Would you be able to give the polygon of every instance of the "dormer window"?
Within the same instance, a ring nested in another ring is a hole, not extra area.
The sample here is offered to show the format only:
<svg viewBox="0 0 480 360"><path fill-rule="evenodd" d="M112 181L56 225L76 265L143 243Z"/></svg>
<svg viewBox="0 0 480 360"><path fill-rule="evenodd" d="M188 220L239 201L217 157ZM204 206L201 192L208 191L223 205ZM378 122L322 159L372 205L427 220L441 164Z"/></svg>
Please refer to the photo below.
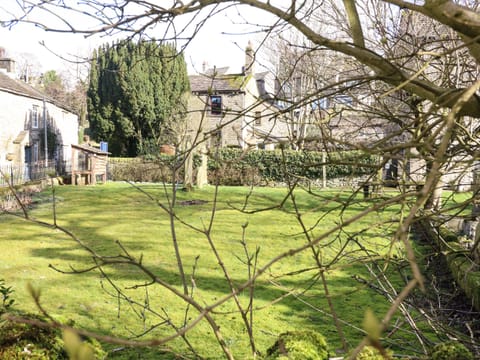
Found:
<svg viewBox="0 0 480 360"><path fill-rule="evenodd" d="M210 111L212 115L221 115L222 113L222 97L218 95L211 95L210 98Z"/></svg>
<svg viewBox="0 0 480 360"><path fill-rule="evenodd" d="M32 128L37 129L39 126L39 111L38 106L33 106L33 108L31 111L31 124Z"/></svg>

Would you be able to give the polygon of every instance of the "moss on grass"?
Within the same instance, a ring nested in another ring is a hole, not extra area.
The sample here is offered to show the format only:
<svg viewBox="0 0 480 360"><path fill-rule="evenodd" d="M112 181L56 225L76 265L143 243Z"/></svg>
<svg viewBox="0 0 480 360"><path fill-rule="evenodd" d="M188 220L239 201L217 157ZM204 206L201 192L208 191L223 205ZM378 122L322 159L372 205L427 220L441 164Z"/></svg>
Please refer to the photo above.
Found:
<svg viewBox="0 0 480 360"><path fill-rule="evenodd" d="M267 350L267 355L264 360L288 359L293 360L323 360L328 359L329 355L328 347L325 338L319 333L312 331L294 331L281 334L275 344Z"/></svg>
<svg viewBox="0 0 480 360"><path fill-rule="evenodd" d="M11 322L3 319L0 323L0 358L5 359L20 359L24 358L45 359L69 359L63 349L63 343L61 339L61 335L59 331L52 328L41 328L36 326Z"/></svg>
<svg viewBox="0 0 480 360"><path fill-rule="evenodd" d="M372 346L365 346L356 357L356 360L384 360L385 358L380 351L376 348ZM391 351L387 349L385 353L389 356L393 355Z"/></svg>
<svg viewBox="0 0 480 360"><path fill-rule="evenodd" d="M56 360L69 359L64 347L61 330L47 327L39 327L34 325L14 322L3 319L0 322L0 359L34 359L43 360L58 359ZM89 343L94 353L95 359L102 359L106 357L106 353L102 349L101 345L95 340L89 339L84 341ZM20 316L37 320L43 320L37 316L20 314Z"/></svg>
<svg viewBox="0 0 480 360"><path fill-rule="evenodd" d="M473 360L473 356L469 350L462 344L458 342L454 341L450 341L448 342L442 343L435 346L431 354L431 360Z"/></svg>

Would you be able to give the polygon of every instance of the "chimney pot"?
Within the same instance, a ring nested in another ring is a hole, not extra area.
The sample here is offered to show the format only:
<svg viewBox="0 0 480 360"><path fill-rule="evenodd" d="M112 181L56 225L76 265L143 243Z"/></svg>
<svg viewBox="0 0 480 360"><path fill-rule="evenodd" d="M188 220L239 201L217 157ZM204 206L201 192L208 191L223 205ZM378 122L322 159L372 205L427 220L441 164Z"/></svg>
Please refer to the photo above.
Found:
<svg viewBox="0 0 480 360"><path fill-rule="evenodd" d="M253 74L254 72L254 65L255 55L252 43L249 41L246 47L245 52L245 58L244 73L247 74Z"/></svg>
<svg viewBox="0 0 480 360"><path fill-rule="evenodd" d="M12 75L15 71L15 61L12 59L5 57L5 53L6 53L5 49L2 47L0 47L0 69L7 72L7 74Z"/></svg>

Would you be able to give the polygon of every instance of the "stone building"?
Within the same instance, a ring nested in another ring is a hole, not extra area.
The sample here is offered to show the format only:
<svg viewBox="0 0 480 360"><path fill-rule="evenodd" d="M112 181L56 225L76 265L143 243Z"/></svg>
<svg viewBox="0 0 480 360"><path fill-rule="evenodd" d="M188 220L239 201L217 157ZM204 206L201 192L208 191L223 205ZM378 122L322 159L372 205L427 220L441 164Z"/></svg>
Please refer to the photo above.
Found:
<svg viewBox="0 0 480 360"><path fill-rule="evenodd" d="M459 89L468 87L476 81L480 75L478 65L471 59L468 49L464 46L462 41L452 29L419 13L407 10L401 10L400 20L396 44L394 50L397 62L403 66L412 69L419 69L416 76L420 81L425 80L443 88ZM477 136L476 131L479 127L478 119L463 117L457 121L459 125L458 141L452 141L448 150L449 154L441 170L442 175L439 183L439 187L446 187L456 190L470 190L473 180L473 163L477 146L475 140ZM418 127L422 122L424 127L430 127L430 133L438 132L438 136L432 140L433 144L432 149L436 148L442 138L443 118L447 112L431 102L421 100L414 96L399 91L397 95L397 108L404 112L404 117L397 127L403 126L405 135L415 127L420 131ZM424 156L420 156L417 150L413 148L408 151L405 168L407 178L414 182L423 182L429 168Z"/></svg>
<svg viewBox="0 0 480 360"><path fill-rule="evenodd" d="M15 78L15 61L5 56L5 50L0 48L0 168L4 169L8 167L16 169L16 177L26 181L30 179L33 169L40 167L64 166L71 155L71 144L78 144L78 117L64 106L46 97L42 92Z"/></svg>
<svg viewBox="0 0 480 360"><path fill-rule="evenodd" d="M245 65L240 73L229 73L229 67L204 69L202 74L190 76L191 95L189 101L188 134L189 140L198 139L205 142L207 148L219 147L229 147L265 149L274 149L277 145L288 141L288 130L286 121L276 105L272 96L266 90L267 73L254 73L254 52L250 43L245 50Z"/></svg>

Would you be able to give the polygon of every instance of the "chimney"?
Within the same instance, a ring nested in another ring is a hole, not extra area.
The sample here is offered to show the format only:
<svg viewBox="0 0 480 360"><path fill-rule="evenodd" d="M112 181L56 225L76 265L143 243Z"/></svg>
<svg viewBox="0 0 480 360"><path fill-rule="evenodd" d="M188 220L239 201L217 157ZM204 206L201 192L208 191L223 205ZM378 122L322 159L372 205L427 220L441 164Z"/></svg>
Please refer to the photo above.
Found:
<svg viewBox="0 0 480 360"><path fill-rule="evenodd" d="M254 66L255 54L253 48L252 43L249 41L245 50L245 58L244 73L247 74L253 74L254 72Z"/></svg>
<svg viewBox="0 0 480 360"><path fill-rule="evenodd" d="M207 61L205 59L202 64L202 71L204 75L207 71L208 70L208 66L209 66Z"/></svg>
<svg viewBox="0 0 480 360"><path fill-rule="evenodd" d="M0 47L0 71L4 71L8 74L13 74L15 71L15 62L13 59L5 57L6 52L4 48Z"/></svg>

